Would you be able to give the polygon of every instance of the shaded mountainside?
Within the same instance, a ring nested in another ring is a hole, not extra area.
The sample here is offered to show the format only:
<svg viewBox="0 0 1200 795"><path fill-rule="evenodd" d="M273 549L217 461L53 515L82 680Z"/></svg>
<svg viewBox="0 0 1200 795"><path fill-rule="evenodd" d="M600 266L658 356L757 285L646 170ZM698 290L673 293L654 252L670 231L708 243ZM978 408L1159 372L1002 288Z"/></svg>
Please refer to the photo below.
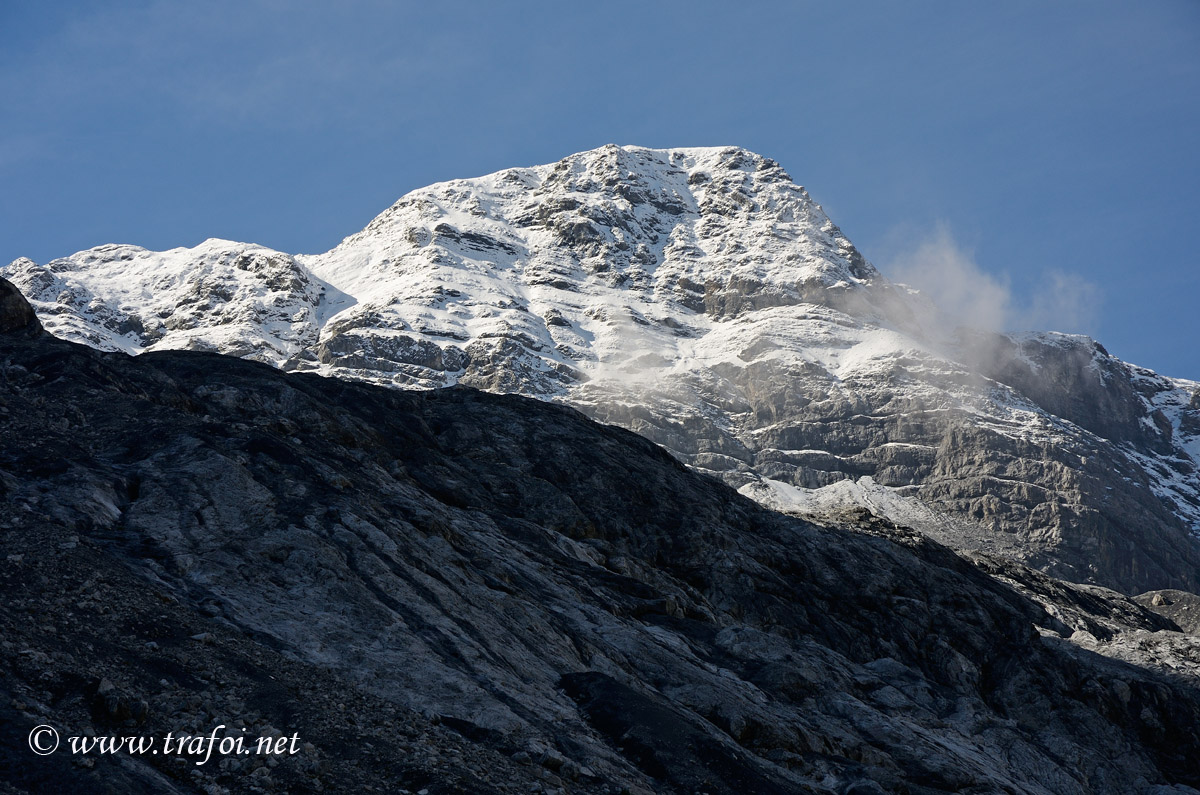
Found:
<svg viewBox="0 0 1200 795"><path fill-rule="evenodd" d="M96 347L132 353L184 348L216 351L300 370L412 389L464 384L496 392L524 394L572 405L594 419L632 429L765 505L814 517L850 504L915 527L953 547L1005 555L1061 577L1139 593L1155 587L1200 591L1200 384L1164 377L1119 361L1090 339L1060 334L996 335L954 331L919 294L880 275L800 186L774 161L738 148L656 150L608 146L551 164L433 185L408 194L330 252L308 257L220 239L161 253L123 244L103 246L41 265L18 259L3 271L31 298L51 333Z"/></svg>
<svg viewBox="0 0 1200 795"><path fill-rule="evenodd" d="M999 558L977 557L977 566L920 535L862 513L825 527L766 510L630 432L597 424L565 406L462 388L422 392L388 390L201 352L105 353L44 335L3 292L6 334L0 338L0 536L3 558L0 778L17 791L197 791L213 787L291 791L529 792L536 786L578 793L908 792L1167 793L1200 786L1200 645L1169 621L1108 590L1068 585ZM24 748L25 733L42 722L71 734L206 732L221 723L259 733L297 733L308 746L274 766L233 757L198 766L188 759L35 757Z"/></svg>

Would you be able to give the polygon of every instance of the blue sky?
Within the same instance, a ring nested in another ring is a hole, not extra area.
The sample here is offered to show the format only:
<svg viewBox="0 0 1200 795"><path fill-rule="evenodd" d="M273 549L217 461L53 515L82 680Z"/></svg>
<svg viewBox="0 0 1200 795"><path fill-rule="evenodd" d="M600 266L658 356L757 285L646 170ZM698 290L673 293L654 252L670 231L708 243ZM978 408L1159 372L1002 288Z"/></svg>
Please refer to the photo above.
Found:
<svg viewBox="0 0 1200 795"><path fill-rule="evenodd" d="M164 249L216 237L256 242L294 253L322 252L355 231L402 194L431 182L546 162L612 141L656 147L739 144L779 160L878 267L935 289L956 278L970 295L953 294L967 313L992 304L1002 325L1050 327L1093 334L1118 356L1173 375L1200 379L1200 259L1195 240L1200 223L1200 4L1196 0L1012 2L509 2L318 2L259 0L56 2L0 0L0 263L25 255L41 262L109 241Z"/></svg>

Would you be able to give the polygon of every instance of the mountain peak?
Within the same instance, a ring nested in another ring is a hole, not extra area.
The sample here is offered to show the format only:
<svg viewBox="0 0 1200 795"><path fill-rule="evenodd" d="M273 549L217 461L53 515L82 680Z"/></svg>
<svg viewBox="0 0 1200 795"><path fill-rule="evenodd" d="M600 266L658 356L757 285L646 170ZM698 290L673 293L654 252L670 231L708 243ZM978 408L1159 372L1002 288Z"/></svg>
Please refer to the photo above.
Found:
<svg viewBox="0 0 1200 795"><path fill-rule="evenodd" d="M33 302L50 332L113 351L203 348L283 367L412 389L462 385L565 402L600 420L630 428L663 445L682 460L767 503L791 510L822 510L837 494L960 546L989 549L1008 544L1011 554L1072 579L1094 579L1122 589L1200 584L1200 548L1190 534L1200 532L1200 416L1192 386L1135 370L1087 342L1067 338L986 336L952 350L923 332L925 308L873 268L810 196L773 160L737 147L661 149L608 145L549 163L414 189L328 253L296 256L248 244L209 239L195 248L156 252L129 246L104 246L41 265L18 260L6 272ZM1108 549L1145 548L1135 554L1088 557L1082 535Z"/></svg>
<svg viewBox="0 0 1200 795"><path fill-rule="evenodd" d="M512 359L494 351L519 345L539 394L560 393L567 383L585 381L647 355L675 362L686 356L684 340L702 336L709 326L767 307L814 304L869 317L886 316L890 286L802 189L772 160L736 147L661 149L608 145L541 166L510 169L476 178L448 181L410 192L329 253L297 258L315 277L355 301L331 317L322 339L368 326L420 337L442 349L462 341L475 343L474 361ZM500 390L514 386L506 373L495 372L470 383ZM456 382L460 377L422 372L422 385ZM397 379L411 378L414 371L406 370Z"/></svg>

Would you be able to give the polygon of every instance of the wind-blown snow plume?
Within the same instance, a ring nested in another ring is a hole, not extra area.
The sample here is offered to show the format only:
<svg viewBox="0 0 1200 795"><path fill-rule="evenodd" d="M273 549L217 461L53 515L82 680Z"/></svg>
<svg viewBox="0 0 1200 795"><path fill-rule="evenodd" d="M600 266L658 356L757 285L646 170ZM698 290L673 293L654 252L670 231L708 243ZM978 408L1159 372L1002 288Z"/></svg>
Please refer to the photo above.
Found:
<svg viewBox="0 0 1200 795"><path fill-rule="evenodd" d="M1074 333L1094 333L1101 297L1100 288L1079 275L1058 270L1047 272L1027 303L1016 298L1007 274L996 275L987 271L976 262L973 252L955 239L948 225L941 222L923 239L894 258L887 269L895 280L917 288L945 315L939 323L933 321L938 331L949 332L959 325L990 331L1045 329Z"/></svg>

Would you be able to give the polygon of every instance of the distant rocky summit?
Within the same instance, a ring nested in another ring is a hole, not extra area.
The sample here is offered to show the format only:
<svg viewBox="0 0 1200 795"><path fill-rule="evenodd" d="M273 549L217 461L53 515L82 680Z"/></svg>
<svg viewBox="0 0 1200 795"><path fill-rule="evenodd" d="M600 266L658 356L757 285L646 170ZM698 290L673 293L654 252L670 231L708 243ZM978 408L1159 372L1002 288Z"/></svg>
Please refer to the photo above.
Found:
<svg viewBox="0 0 1200 795"><path fill-rule="evenodd" d="M766 793L1195 793L1200 785L1200 637L1112 590L1062 582L1000 556L964 556L862 509L827 514L823 525L769 511L630 432L594 423L567 406L464 388L407 392L195 351L105 352L29 331L28 304L0 282L0 597L0 786L7 792L91 792ZM26 736L43 723L67 736L207 733L219 725L264 736L300 736L300 752L279 758L32 754Z"/></svg>
<svg viewBox="0 0 1200 795"><path fill-rule="evenodd" d="M566 403L601 421L621 425L662 445L680 460L768 506L817 518L853 505L961 549L1001 554L1071 581L1097 583L1129 593L1166 588L1200 591L1200 384L1159 375L1116 359L1087 337L1048 333L1004 335L949 328L921 295L882 276L776 162L738 148L657 150L608 146L551 164L442 183L412 192L325 255L295 256L247 244L211 239L194 248L155 252L127 245L102 246L42 265L19 259L2 272L28 295L51 333L109 351L207 350L348 379L407 388L465 385Z"/></svg>

